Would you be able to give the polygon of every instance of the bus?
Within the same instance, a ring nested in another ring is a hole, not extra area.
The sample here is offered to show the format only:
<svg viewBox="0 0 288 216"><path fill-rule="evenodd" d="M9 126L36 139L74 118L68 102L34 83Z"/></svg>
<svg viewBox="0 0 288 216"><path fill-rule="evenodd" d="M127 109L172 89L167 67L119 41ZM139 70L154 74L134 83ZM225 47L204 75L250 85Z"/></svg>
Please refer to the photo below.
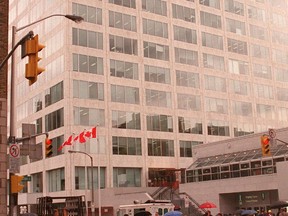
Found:
<svg viewBox="0 0 288 216"><path fill-rule="evenodd" d="M117 210L117 216L162 216L166 213L170 211L173 211L175 206L174 205L170 200L149 200L144 203L140 203L134 200L134 204L126 205L120 205L118 209Z"/></svg>

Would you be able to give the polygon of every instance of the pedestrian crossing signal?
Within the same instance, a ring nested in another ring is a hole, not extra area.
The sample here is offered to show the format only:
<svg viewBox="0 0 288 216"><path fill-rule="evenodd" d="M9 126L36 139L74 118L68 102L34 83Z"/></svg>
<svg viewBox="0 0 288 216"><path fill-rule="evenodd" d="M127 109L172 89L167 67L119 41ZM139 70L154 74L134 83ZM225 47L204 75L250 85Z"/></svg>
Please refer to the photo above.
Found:
<svg viewBox="0 0 288 216"><path fill-rule="evenodd" d="M261 142L262 156L271 156L270 147L270 140L269 136L265 135L262 135L261 138Z"/></svg>

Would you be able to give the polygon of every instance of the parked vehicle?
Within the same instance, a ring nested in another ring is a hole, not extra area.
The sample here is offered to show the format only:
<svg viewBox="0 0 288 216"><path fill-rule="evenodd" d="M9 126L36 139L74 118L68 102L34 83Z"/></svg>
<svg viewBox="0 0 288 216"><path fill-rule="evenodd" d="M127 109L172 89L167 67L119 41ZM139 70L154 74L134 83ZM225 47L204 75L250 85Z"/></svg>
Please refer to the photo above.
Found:
<svg viewBox="0 0 288 216"><path fill-rule="evenodd" d="M136 201L132 204L128 205L120 205L118 209L117 210L117 216L162 216L166 213L174 210L174 204L169 200L149 200L144 203L140 203Z"/></svg>

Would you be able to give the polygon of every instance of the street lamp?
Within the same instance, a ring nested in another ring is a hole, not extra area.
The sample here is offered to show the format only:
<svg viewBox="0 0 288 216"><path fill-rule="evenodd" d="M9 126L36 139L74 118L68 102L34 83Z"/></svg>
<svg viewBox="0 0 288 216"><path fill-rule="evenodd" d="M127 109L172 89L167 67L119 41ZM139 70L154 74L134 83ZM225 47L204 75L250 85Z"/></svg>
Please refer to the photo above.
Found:
<svg viewBox="0 0 288 216"><path fill-rule="evenodd" d="M95 216L95 207L94 192L94 181L93 166L93 157L87 153L82 151L80 151L68 150L69 153L79 153L87 155L90 158L91 162L91 184L92 182L91 189L91 208L92 216ZM100 182L97 183L100 184ZM99 207L100 209L100 206Z"/></svg>
<svg viewBox="0 0 288 216"><path fill-rule="evenodd" d="M14 142L15 140L15 128L14 121L14 106L15 92L14 94L15 88L14 74L15 66L15 56L14 51L11 56L11 62L10 83L10 131L9 144L11 144L13 140ZM17 28L16 26L12 26L12 42L11 40L12 47L12 51L15 47L15 37L17 32L33 25L49 18L56 16L62 16L73 21L77 23L83 21L83 17L74 15L57 14L53 14L48 16L31 23L21 27ZM10 185L9 200L9 215L13 215L13 209L15 205L16 201L16 197L14 200L12 197L11 191L11 187ZM9 178L11 182L11 172L9 172Z"/></svg>

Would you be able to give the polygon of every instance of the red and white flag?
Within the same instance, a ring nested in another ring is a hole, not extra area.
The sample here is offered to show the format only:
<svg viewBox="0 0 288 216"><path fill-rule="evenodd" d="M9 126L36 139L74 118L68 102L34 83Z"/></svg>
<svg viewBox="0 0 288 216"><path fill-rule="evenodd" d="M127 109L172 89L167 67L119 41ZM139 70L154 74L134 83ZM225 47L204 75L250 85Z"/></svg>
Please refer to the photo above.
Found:
<svg viewBox="0 0 288 216"><path fill-rule="evenodd" d="M90 130L85 132L85 137L90 138L96 138L97 137L96 128L97 127L94 127Z"/></svg>
<svg viewBox="0 0 288 216"><path fill-rule="evenodd" d="M61 151L64 146L68 145L72 145L72 136L73 135L69 136L69 138L63 143L62 144L58 149L58 151Z"/></svg>
<svg viewBox="0 0 288 216"><path fill-rule="evenodd" d="M85 129L84 131L79 134L79 135L75 137L73 141L81 143L85 143L86 141L85 136L84 138L85 133Z"/></svg>
<svg viewBox="0 0 288 216"><path fill-rule="evenodd" d="M72 145L73 142L77 142L81 143L81 144L86 142L86 139L96 138L97 136L97 134L96 127L93 127L93 128L87 131L88 130L85 130L78 135L73 138L73 135L70 136L58 149L58 151L60 151L67 145Z"/></svg>

